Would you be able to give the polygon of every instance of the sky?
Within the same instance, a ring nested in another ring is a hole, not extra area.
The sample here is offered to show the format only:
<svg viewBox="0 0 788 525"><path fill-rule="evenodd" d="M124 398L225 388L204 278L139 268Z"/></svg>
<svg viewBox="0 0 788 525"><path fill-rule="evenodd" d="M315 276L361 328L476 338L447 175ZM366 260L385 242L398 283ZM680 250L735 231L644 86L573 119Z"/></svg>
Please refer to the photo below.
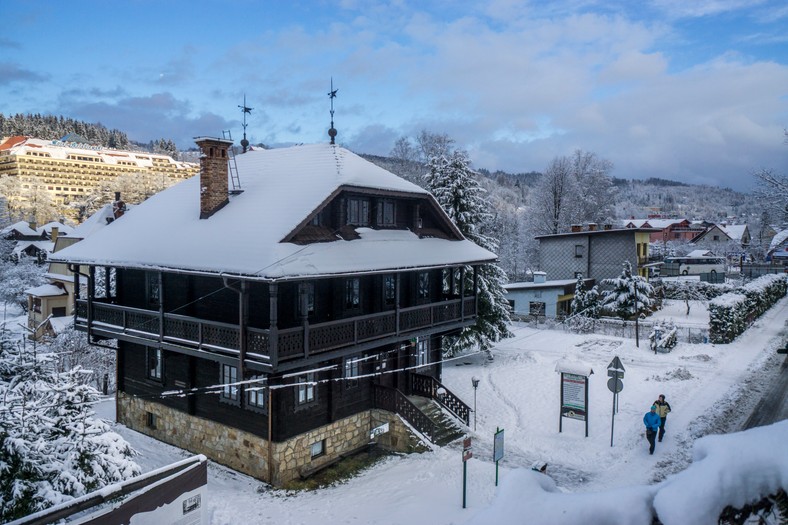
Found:
<svg viewBox="0 0 788 525"><path fill-rule="evenodd" d="M652 0L612 2L588 0L523 1L505 0L364 1L348 0L225 2L212 0L24 1L0 0L4 22L0 40L0 114L36 113L60 115L120 129L140 143L167 137L183 149L193 146L193 136L219 136L228 129L237 142L243 137L241 106L246 96L248 140L269 145L324 142L331 123L329 87L339 90L333 104L337 142L358 153L388 155L398 137L414 137L422 130L450 135L459 147L468 150L475 167L512 172L543 171L552 159L584 149L614 163L613 176L624 178L656 177L750 191L754 183L753 173L765 169L788 174L788 4L779 0Z"/></svg>

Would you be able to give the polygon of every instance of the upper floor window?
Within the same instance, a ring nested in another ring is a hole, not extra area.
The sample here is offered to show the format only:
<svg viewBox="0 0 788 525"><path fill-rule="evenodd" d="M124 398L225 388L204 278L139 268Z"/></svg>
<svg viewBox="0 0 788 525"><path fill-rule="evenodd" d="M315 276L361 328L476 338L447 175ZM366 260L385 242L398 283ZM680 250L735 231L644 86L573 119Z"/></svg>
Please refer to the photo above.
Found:
<svg viewBox="0 0 788 525"><path fill-rule="evenodd" d="M160 290L159 275L155 273L146 273L146 294L148 303L152 307L158 307L160 303Z"/></svg>
<svg viewBox="0 0 788 525"><path fill-rule="evenodd" d="M352 225L365 226L369 225L370 219L370 204L368 199L357 197L349 197L347 200L347 224Z"/></svg>
<svg viewBox="0 0 788 525"><path fill-rule="evenodd" d="M377 220L377 224L380 226L396 226L396 205L394 200L383 200L378 203Z"/></svg>
<svg viewBox="0 0 788 525"><path fill-rule="evenodd" d="M582 245L575 245L575 257L579 258L583 257L584 246Z"/></svg>
<svg viewBox="0 0 788 525"><path fill-rule="evenodd" d="M429 298L430 293L429 288L429 272L419 272L417 279L417 298L422 299Z"/></svg>
<svg viewBox="0 0 788 525"><path fill-rule="evenodd" d="M314 282L299 283L299 313L302 315L308 315L314 313L315 309L315 299Z"/></svg>
<svg viewBox="0 0 788 525"><path fill-rule="evenodd" d="M360 305L360 278L351 278L345 280L345 308L358 308Z"/></svg>
<svg viewBox="0 0 788 525"><path fill-rule="evenodd" d="M384 303L387 305L394 305L396 298L396 275L385 275L383 281L383 285Z"/></svg>

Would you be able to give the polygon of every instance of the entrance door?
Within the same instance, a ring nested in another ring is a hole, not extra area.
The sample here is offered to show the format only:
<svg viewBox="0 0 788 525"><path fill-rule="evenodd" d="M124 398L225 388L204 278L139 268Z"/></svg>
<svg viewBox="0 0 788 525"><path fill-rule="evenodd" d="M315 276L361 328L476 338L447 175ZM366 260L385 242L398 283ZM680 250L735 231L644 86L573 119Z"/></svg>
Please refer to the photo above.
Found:
<svg viewBox="0 0 788 525"><path fill-rule="evenodd" d="M381 350L376 359L375 364L375 372L380 375L377 375L379 385L391 388L397 388L398 383L397 379L398 373L394 371L399 368L399 352L396 347L392 347L386 350Z"/></svg>

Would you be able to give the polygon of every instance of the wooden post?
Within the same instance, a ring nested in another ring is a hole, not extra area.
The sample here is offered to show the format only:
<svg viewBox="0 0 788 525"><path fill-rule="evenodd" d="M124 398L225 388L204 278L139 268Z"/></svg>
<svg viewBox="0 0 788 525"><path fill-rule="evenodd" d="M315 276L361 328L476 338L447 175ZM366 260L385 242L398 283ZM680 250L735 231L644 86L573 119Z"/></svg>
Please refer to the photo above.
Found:
<svg viewBox="0 0 788 525"><path fill-rule="evenodd" d="M248 305L248 281L242 280L240 284L239 299L239 353L238 376L241 381L246 380L245 369L245 363L247 348ZM244 396L240 394L239 399L242 409L245 404Z"/></svg>
<svg viewBox="0 0 788 525"><path fill-rule="evenodd" d="M278 319L277 315L278 301L278 283L273 282L269 284L269 350L272 367L274 370L278 365L278 330L277 325Z"/></svg>

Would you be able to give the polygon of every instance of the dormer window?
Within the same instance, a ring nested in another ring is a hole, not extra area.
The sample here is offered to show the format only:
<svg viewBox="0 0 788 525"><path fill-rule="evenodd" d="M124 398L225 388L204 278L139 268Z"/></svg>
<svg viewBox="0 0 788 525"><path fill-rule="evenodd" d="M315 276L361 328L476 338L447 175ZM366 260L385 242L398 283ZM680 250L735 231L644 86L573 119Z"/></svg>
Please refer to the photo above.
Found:
<svg viewBox="0 0 788 525"><path fill-rule="evenodd" d="M347 200L347 224L357 226L368 226L370 222L370 203L368 199L357 197L349 197Z"/></svg>
<svg viewBox="0 0 788 525"><path fill-rule="evenodd" d="M378 203L377 214L377 226L392 227L396 226L396 208L395 201L391 200L383 200Z"/></svg>

